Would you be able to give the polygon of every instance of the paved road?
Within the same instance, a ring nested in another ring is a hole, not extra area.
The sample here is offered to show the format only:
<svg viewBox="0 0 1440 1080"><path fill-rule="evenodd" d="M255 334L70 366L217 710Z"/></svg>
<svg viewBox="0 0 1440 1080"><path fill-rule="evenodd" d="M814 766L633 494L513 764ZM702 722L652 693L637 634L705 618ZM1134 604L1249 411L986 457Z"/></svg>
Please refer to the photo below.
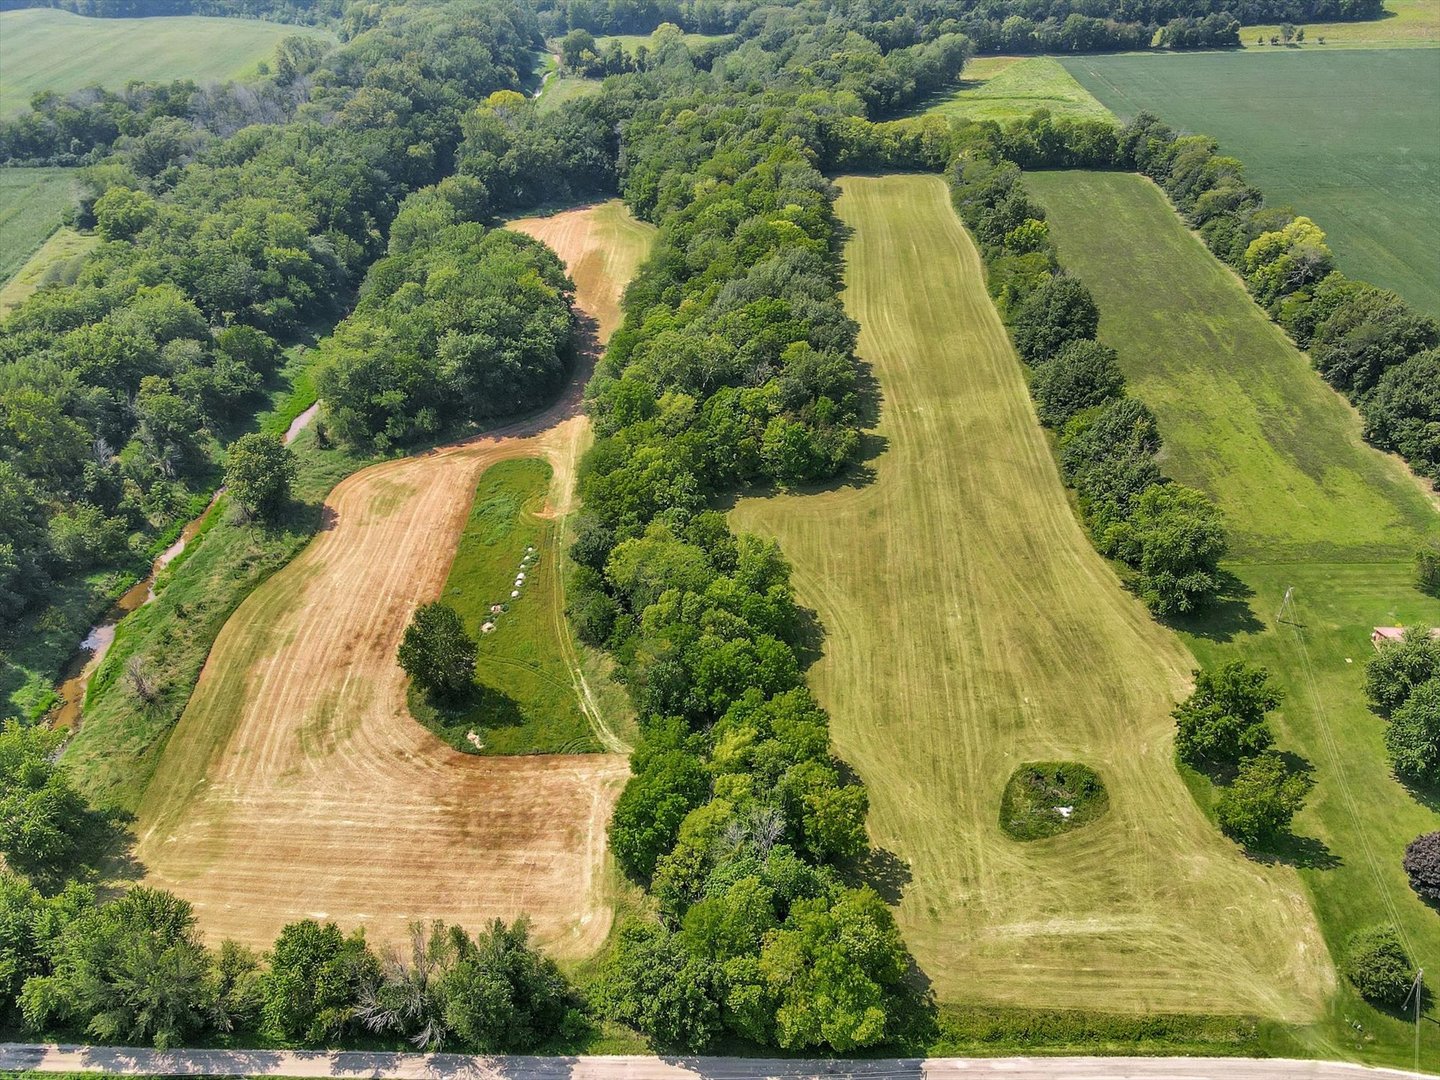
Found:
<svg viewBox="0 0 1440 1080"><path fill-rule="evenodd" d="M536 1057L313 1051L179 1050L166 1052L144 1049L58 1045L0 1044L0 1070L201 1076L262 1076L434 1080L811 1080L1141 1080L1394 1080L1419 1074L1338 1063L1278 1059L1085 1057L888 1059L872 1061L822 1061L697 1057L602 1056L598 1057Z"/></svg>

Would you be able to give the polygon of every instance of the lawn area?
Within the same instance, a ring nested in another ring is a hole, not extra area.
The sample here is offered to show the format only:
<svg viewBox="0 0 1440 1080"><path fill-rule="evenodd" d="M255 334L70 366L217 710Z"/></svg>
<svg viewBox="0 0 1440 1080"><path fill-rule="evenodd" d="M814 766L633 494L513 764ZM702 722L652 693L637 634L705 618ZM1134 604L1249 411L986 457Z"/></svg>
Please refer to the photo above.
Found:
<svg viewBox="0 0 1440 1080"><path fill-rule="evenodd" d="M1111 55L1068 59L1063 63L1092 94L1124 119L1147 109L1178 129L1215 136L1223 152L1239 157L1272 205L1291 205L1326 230L1340 266L1349 275L1396 290L1416 305L1440 317L1440 145L1440 51L1288 49L1264 50L1166 55Z"/></svg>
<svg viewBox="0 0 1440 1080"><path fill-rule="evenodd" d="M562 76L557 73L552 75L545 83L537 98L539 112L546 113L557 110L569 101L599 93L602 85L602 80L575 76Z"/></svg>
<svg viewBox="0 0 1440 1080"><path fill-rule="evenodd" d="M652 47L653 34L599 35L595 38L597 47L603 47L611 41L618 41L626 55L634 56L638 48L643 45L648 49ZM718 41L728 36L723 34L711 35L696 33L684 33L682 37L685 44L692 48Z"/></svg>
<svg viewBox="0 0 1440 1080"><path fill-rule="evenodd" d="M542 458L521 458L494 464L481 476L472 507L439 598L459 610L469 632L478 640L477 695L466 707L454 710L432 707L412 690L411 707L418 719L454 748L469 753L575 753L601 750L581 708L556 632L567 634L556 522L545 506L554 471ZM516 572L524 565L524 585L516 585ZM472 731L483 744L477 748L468 738Z"/></svg>
<svg viewBox="0 0 1440 1080"><path fill-rule="evenodd" d="M139 18L89 18L62 11L40 8L0 12L0 117L24 111L35 93L48 90L63 93L96 85L118 90L131 80L156 81L186 79L223 81L252 73L260 61L270 59L282 37L299 34L332 38L319 28L248 19L190 16Z"/></svg>
<svg viewBox="0 0 1440 1080"><path fill-rule="evenodd" d="M1375 625L1440 623L1440 604L1413 588L1410 558L1423 538L1440 538L1440 516L1401 463L1362 444L1356 415L1251 301L1238 280L1181 223L1154 184L1128 173L1053 172L1029 175L1026 184L1047 210L1062 262L1091 287L1101 311L1100 339L1116 348L1133 392L1155 409L1166 444L1163 464L1174 477L1209 492L1223 508L1237 549L1226 567L1238 580L1235 599L1183 628L1188 645L1206 664L1237 657L1268 665L1286 694L1276 724L1282 747L1312 764L1317 787L1295 827L1302 838L1293 851L1332 953L1357 929L1382 920L1396 922L1417 964L1440 971L1440 919L1411 892L1400 864L1405 844L1417 834L1440 827L1436 808L1392 779L1382 746L1383 723L1365 707L1362 666L1371 652L1369 633ZM1366 1006L1342 986L1322 1023L1308 1033L1316 1053L1355 1053L1394 1064L1411 1064L1413 1029ZM1440 1060L1440 1035L1434 1025L1422 1025L1430 1060ZM1293 585L1294 613L1277 619L1286 590Z"/></svg>
<svg viewBox="0 0 1440 1080"><path fill-rule="evenodd" d="M885 883L906 940L942 1003L1252 1014L1313 1020L1330 993L1334 975L1294 870L1250 863L1214 829L1187 794L1172 761L1170 708L1184 694L1194 659L1175 634L1156 623L1095 552L1072 512L1008 337L986 292L978 253L953 212L939 176L844 178L837 210L849 229L845 301L882 396L879 422L867 438L872 473L830 490L743 499L731 514L736 526L775 536L792 563L799 601L815 610L826 637L808 677L831 716L836 751L868 784L871 841L891 857ZM1000 827L1002 792L1019 765L1047 761L1081 762L1103 776L1110 809L1080 829L1027 843L1011 839Z"/></svg>
<svg viewBox="0 0 1440 1080"><path fill-rule="evenodd" d="M1386 17L1374 21L1305 24L1306 42L1298 48L1307 49L1432 47L1440 44L1440 0L1386 0ZM1249 49L1269 49L1269 38L1281 31L1278 24L1244 26L1240 34L1242 47ZM1257 39L1263 37L1266 43L1263 47L1257 44ZM1320 37L1326 39L1323 46L1318 44Z"/></svg>
<svg viewBox="0 0 1440 1080"><path fill-rule="evenodd" d="M1055 59L1048 57L979 57L966 65L957 89L927 101L924 112L972 120L1005 121L1028 115L1038 109L1047 109L1054 115L1113 121L1112 114Z"/></svg>
<svg viewBox="0 0 1440 1080"><path fill-rule="evenodd" d="M16 274L60 225L64 211L74 204L76 194L73 168L0 168L0 283L6 282Z"/></svg>
<svg viewBox="0 0 1440 1080"><path fill-rule="evenodd" d="M58 282L69 282L74 280L86 255L99 244L98 236L82 234L68 227L61 227L52 234L0 288L0 319L16 308L42 285Z"/></svg>

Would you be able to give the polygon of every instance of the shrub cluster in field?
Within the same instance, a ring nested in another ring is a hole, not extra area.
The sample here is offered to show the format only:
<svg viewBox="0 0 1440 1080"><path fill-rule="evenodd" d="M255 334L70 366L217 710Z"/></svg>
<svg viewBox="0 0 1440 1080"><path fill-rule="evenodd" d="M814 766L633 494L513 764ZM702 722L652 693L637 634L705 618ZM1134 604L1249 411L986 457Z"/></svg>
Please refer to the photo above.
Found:
<svg viewBox="0 0 1440 1080"><path fill-rule="evenodd" d="M1275 739L1265 716L1281 703L1281 692L1271 683L1268 670L1232 660L1219 667L1194 671L1195 691L1175 708L1177 756L1188 765L1206 772L1214 780L1225 784L1215 812L1222 832L1252 849L1274 844L1287 838L1291 823L1314 783L1306 772L1291 767L1283 756L1271 749Z"/></svg>
<svg viewBox="0 0 1440 1080"><path fill-rule="evenodd" d="M1240 161L1218 154L1215 142L1206 136L1178 136L1152 116L1141 114L1122 135L1122 154L1136 169L1157 181L1215 254L1241 273L1254 297L1302 348L1307 348L1320 374L1359 405L1368 441L1404 456L1416 471L1440 482L1440 324L1419 312L1394 293L1345 277L1335 266L1323 232L1310 220L1288 209L1266 206L1262 193L1246 181Z"/></svg>
<svg viewBox="0 0 1440 1080"><path fill-rule="evenodd" d="M1440 642L1422 627L1409 630L1400 642L1384 645L1366 664L1366 689L1373 709L1388 721L1384 740L1395 771L1401 778L1428 788L1440 784ZM1420 836L1408 846L1403 863L1411 884L1418 894L1432 903L1440 903L1440 832L1433 832Z"/></svg>
<svg viewBox="0 0 1440 1080"><path fill-rule="evenodd" d="M1075 762L1040 762L1023 765L1012 774L1002 795L1000 810L1000 826L1011 836L1020 840L1033 840L1055 835L1085 825L1103 815L1108 808L1108 795L1098 774L1088 766Z"/></svg>

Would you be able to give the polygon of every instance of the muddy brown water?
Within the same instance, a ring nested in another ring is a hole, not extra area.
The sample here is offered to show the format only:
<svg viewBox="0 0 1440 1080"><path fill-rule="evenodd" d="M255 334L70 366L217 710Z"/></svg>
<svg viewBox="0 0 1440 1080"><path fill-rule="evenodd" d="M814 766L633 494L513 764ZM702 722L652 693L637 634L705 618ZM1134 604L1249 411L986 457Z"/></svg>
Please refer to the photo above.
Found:
<svg viewBox="0 0 1440 1080"><path fill-rule="evenodd" d="M49 713L49 723L54 727L67 730L74 728L80 720L86 691L90 680L113 643L119 623L128 615L154 600L156 579L161 572L182 553L198 533L205 519L214 508L222 492L222 487L215 492L205 510L184 527L176 541L158 555L148 574L118 598L100 622L89 630L63 669L56 691L61 700ZM283 441L287 446L313 421L320 405L316 402L297 416L286 431Z"/></svg>

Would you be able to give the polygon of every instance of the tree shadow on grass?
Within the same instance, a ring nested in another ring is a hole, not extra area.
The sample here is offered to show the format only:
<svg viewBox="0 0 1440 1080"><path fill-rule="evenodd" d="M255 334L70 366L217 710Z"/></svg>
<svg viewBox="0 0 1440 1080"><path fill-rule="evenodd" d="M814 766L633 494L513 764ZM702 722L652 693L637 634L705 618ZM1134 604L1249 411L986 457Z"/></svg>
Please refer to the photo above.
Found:
<svg viewBox="0 0 1440 1080"><path fill-rule="evenodd" d="M419 692L412 687L408 695L411 715L423 726L453 748L465 753L476 754L482 752L468 738L473 731L483 744L485 731L494 729L518 727L526 723L527 719L516 700L497 688L476 681L466 693L447 699L435 699Z"/></svg>
<svg viewBox="0 0 1440 1080"><path fill-rule="evenodd" d="M900 903L907 888L914 878L909 863L895 853L887 849L872 847L845 867L846 875L853 883L868 885L889 905L894 906Z"/></svg>
<svg viewBox="0 0 1440 1080"><path fill-rule="evenodd" d="M1216 575L1219 587L1214 597L1199 611L1162 618L1161 622L1177 631L1220 643L1231 642L1237 635L1257 633L1265 629L1265 625L1254 613L1251 602L1255 596L1254 590L1234 574L1222 569Z"/></svg>
<svg viewBox="0 0 1440 1080"><path fill-rule="evenodd" d="M74 827L75 851L69 858L44 866L19 866L38 890L47 894L59 893L71 882L94 885L102 897L117 895L144 877L146 869L134 854L133 814L114 808L101 809L85 808Z"/></svg>

